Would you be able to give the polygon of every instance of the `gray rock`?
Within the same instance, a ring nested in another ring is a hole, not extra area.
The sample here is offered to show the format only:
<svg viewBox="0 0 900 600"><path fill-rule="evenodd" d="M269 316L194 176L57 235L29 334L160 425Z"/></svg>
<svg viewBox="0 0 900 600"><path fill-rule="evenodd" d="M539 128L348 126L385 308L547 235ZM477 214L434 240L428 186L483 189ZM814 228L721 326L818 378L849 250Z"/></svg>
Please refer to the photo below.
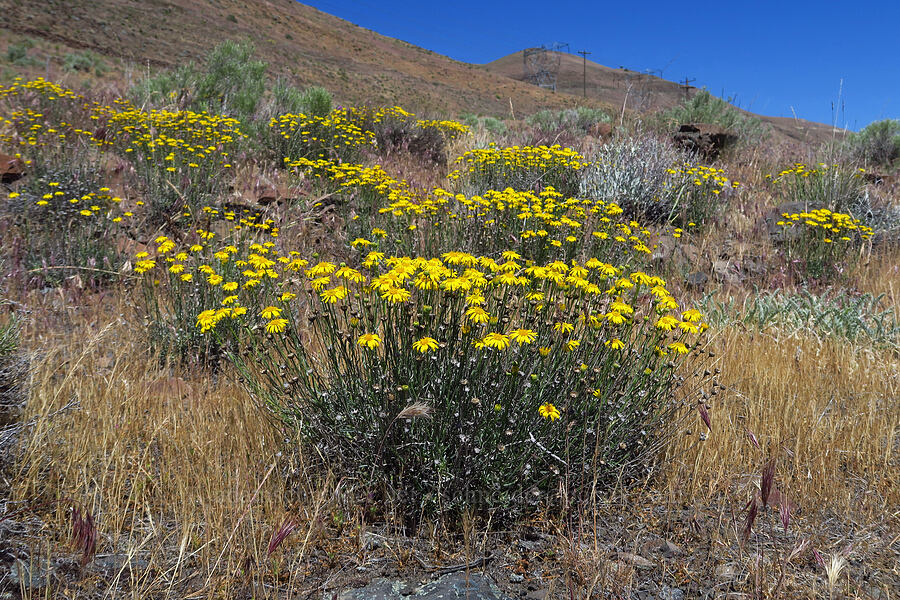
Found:
<svg viewBox="0 0 900 600"><path fill-rule="evenodd" d="M718 125L705 123L682 124L672 138L677 146L700 155L709 160L715 160L723 150L731 146L738 140L738 136L732 132Z"/></svg>
<svg viewBox="0 0 900 600"><path fill-rule="evenodd" d="M133 556L129 559L128 554L119 553L106 555L99 555L94 559L93 564L98 568L106 573L113 574L123 570L128 571L137 571L146 569L149 564L147 560Z"/></svg>
<svg viewBox="0 0 900 600"><path fill-rule="evenodd" d="M524 581L524 575L523 575L519 573L511 573L509 577L509 581L512 583L520 583Z"/></svg>
<svg viewBox="0 0 900 600"><path fill-rule="evenodd" d="M402 580L377 579L365 587L341 592L338 600L403 600L407 599L430 600L510 600L508 596L503 595L491 579L480 574L460 572L447 575L419 587L415 587Z"/></svg>
<svg viewBox="0 0 900 600"><path fill-rule="evenodd" d="M658 595L659 600L684 600L685 595L683 591L679 588L671 588L664 585L660 591Z"/></svg>
<svg viewBox="0 0 900 600"><path fill-rule="evenodd" d="M708 282L709 278L707 274L701 271L697 271L688 275L686 279L686 282L689 287L696 288L703 288L706 284Z"/></svg>
<svg viewBox="0 0 900 600"><path fill-rule="evenodd" d="M726 563L715 567L715 573L716 577L722 580L732 580L736 578L737 572L734 564L730 563Z"/></svg>
<svg viewBox="0 0 900 600"><path fill-rule="evenodd" d="M339 600L400 600L405 597L400 591L407 586L406 582L399 580L376 579L368 585L362 588L358 588L351 590L346 590L340 593Z"/></svg>
<svg viewBox="0 0 900 600"><path fill-rule="evenodd" d="M663 556L668 557L674 557L683 554L682 549L678 545L674 543L669 540L664 540L658 547L657 549Z"/></svg>
<svg viewBox="0 0 900 600"><path fill-rule="evenodd" d="M17 560L12 564L9 574L9 581L16 587L22 586L31 589L36 589L45 587L48 583L48 575L52 565L44 558L34 558L29 561Z"/></svg>
<svg viewBox="0 0 900 600"><path fill-rule="evenodd" d="M622 552L618 552L618 559L623 562L637 568L646 569L654 567L655 563L641 556L632 553Z"/></svg>

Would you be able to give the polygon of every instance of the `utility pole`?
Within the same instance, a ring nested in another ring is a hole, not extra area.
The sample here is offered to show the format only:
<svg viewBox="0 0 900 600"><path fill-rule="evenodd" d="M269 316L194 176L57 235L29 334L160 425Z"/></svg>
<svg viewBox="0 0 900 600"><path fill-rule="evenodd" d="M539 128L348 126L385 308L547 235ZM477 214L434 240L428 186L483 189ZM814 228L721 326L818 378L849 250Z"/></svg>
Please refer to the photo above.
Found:
<svg viewBox="0 0 900 600"><path fill-rule="evenodd" d="M576 53L582 55L583 59L583 94L586 99L586 56L592 53L587 51L583 50Z"/></svg>
<svg viewBox="0 0 900 600"><path fill-rule="evenodd" d="M694 78L689 79L686 75L685 78L683 82L682 83L686 101L689 97L689 84L697 80Z"/></svg>

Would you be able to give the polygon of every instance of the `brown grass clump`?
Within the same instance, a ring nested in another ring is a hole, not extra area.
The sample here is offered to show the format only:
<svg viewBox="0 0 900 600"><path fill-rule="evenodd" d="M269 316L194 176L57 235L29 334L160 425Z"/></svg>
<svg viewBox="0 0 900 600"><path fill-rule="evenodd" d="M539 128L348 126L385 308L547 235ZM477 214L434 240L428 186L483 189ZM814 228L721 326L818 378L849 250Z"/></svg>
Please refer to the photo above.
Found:
<svg viewBox="0 0 900 600"><path fill-rule="evenodd" d="M101 306L87 306L78 311L71 337L54 346L36 363L31 398L24 420L35 422L17 465L11 499L15 505L25 505L65 495L79 500L99 526L98 560L104 565L116 558L118 570L97 587L126 585L137 598L172 591L229 594L240 578L218 576L252 573L249 565L277 565L277 560L266 561L266 543L289 511L301 542L321 503L298 503L310 479L290 486L291 471L287 469L282 436L242 389L211 373L197 375L159 366L129 331L131 327ZM53 531L67 532L66 515L61 510L46 523ZM40 331L30 330L31 340L43 336ZM141 567L141 577L130 570L137 565ZM59 322L46 316L37 322ZM269 567L251 569L258 575Z"/></svg>
<svg viewBox="0 0 900 600"><path fill-rule="evenodd" d="M723 380L727 390L712 407L713 430L707 441L698 444L689 436L674 453L682 458L672 472L674 482L689 481L689 485L678 486L677 494L684 498L724 491L748 472L753 472L770 456L778 457L778 485L793 501L809 509L828 506L830 510L878 514L900 503L900 484L892 473L897 467L897 426L900 421L900 405L897 401L900 357L832 340L818 340L810 336L787 338L774 333L750 332L732 328L723 332L715 342L721 348ZM755 448L754 437L762 448Z"/></svg>

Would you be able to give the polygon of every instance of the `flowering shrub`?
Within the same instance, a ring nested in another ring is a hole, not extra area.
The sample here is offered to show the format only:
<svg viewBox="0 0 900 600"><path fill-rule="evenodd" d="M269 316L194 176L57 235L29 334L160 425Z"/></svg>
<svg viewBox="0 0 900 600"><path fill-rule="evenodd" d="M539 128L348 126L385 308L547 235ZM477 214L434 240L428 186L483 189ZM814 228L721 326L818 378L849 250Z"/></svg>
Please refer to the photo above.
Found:
<svg viewBox="0 0 900 600"><path fill-rule="evenodd" d="M400 195L382 209L372 221L376 226L354 241L354 245L378 247L382 251L423 255L438 255L455 250L479 254L488 254L503 246L516 251L527 259L537 261L585 259L592 257L623 264L639 263L650 254L648 232L635 222L622 222L616 219L623 211L616 204L565 198L551 186L539 193L507 189L502 191L490 190L479 196L457 194L438 188L422 199Z"/></svg>
<svg viewBox="0 0 900 600"><path fill-rule="evenodd" d="M257 252L267 253L280 233L271 221L247 210L240 213L206 206L202 212L208 226L189 232L181 249L168 235L155 237L153 253L145 251L135 255L134 272L142 276L143 303L150 344L163 358L170 357L182 362L216 366L223 356L225 346L233 345L233 340L204 335L208 328L195 326L199 322L205 323L245 309L234 304L239 279L246 290L260 284L265 289L277 275L266 262L257 262ZM249 259L244 261L232 258L238 254ZM219 312L209 310L210 305L219 307ZM256 278L248 277L255 272Z"/></svg>
<svg viewBox="0 0 900 600"><path fill-rule="evenodd" d="M110 106L99 107L94 111L98 121L104 124L104 136L97 142L104 147L114 149L131 162L148 198L148 217L153 224L170 223L182 210L197 211L218 199L225 187L226 174L232 169L232 155L243 136L238 119L202 112L157 110L143 111L123 101Z"/></svg>
<svg viewBox="0 0 900 600"><path fill-rule="evenodd" d="M219 261L206 261L211 250L175 254L173 264L182 267L175 285L189 277L205 294L206 309L196 314L195 330L220 344L257 398L315 449L327 464L364 485L374 485L404 509L415 513L491 507L516 512L563 489L572 497L588 495L595 485L644 468L684 414L678 365L696 349L705 326L698 310L681 311L661 280L639 271L630 273L603 261L532 263L513 251L502 252L501 260L456 251L432 258L390 257L374 250L361 257L359 268L327 262L311 263L295 252L281 252L271 243L248 246L245 254L224 246L215 251Z"/></svg>
<svg viewBox="0 0 900 600"><path fill-rule="evenodd" d="M8 195L7 206L25 243L22 247L22 265L33 285L59 285L68 277L76 276L87 286L96 286L117 279L121 261L115 238L125 231L136 214L121 207L122 199L111 194L109 188L98 187L96 173L61 170L52 170L37 178L29 179L27 185Z"/></svg>
<svg viewBox="0 0 900 600"><path fill-rule="evenodd" d="M299 114L285 114L272 118L268 125L267 146L279 162L283 164L300 159L322 160L335 159L350 161L358 160L360 149L374 144L375 136L373 132L361 128L355 119L350 118L347 110L337 109L326 116Z"/></svg>
<svg viewBox="0 0 900 600"><path fill-rule="evenodd" d="M629 217L649 223L675 223L685 227L690 223L701 224L713 217L725 204L731 192L739 183L727 180L722 169L690 165L685 162L687 156L670 145L654 137L645 136L618 140L603 145L586 168L581 170L580 196L618 203Z"/></svg>
<svg viewBox="0 0 900 600"><path fill-rule="evenodd" d="M848 214L834 212L828 209L814 209L808 212L790 213L783 213L777 225L785 229L783 237L786 256L789 262L798 267L800 273L808 277L830 279L834 277L856 257L861 243L871 237L873 230Z"/></svg>
<svg viewBox="0 0 900 600"><path fill-rule="evenodd" d="M454 161L461 166L449 174L447 179L461 181L471 194L480 194L490 190L502 190L507 188L539 191L550 186L566 197L578 195L578 173L586 164L585 159L572 149L559 146L532 146L499 148L492 144L488 148L471 150Z"/></svg>

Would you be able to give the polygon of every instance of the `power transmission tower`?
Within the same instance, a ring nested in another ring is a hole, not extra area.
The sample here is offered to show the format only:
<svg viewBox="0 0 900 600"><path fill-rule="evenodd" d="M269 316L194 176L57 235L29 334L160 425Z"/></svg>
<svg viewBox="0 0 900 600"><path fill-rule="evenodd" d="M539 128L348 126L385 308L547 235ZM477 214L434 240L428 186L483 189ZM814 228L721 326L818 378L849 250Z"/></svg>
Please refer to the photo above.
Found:
<svg viewBox="0 0 900 600"><path fill-rule="evenodd" d="M523 50L524 80L544 88L556 91L557 74L560 66L561 58L559 53L563 48L567 48L569 44L555 43L549 47L545 46L530 48Z"/></svg>
<svg viewBox="0 0 900 600"><path fill-rule="evenodd" d="M586 56L592 53L588 51L583 50L576 53L582 55L583 59L583 95L586 99Z"/></svg>

